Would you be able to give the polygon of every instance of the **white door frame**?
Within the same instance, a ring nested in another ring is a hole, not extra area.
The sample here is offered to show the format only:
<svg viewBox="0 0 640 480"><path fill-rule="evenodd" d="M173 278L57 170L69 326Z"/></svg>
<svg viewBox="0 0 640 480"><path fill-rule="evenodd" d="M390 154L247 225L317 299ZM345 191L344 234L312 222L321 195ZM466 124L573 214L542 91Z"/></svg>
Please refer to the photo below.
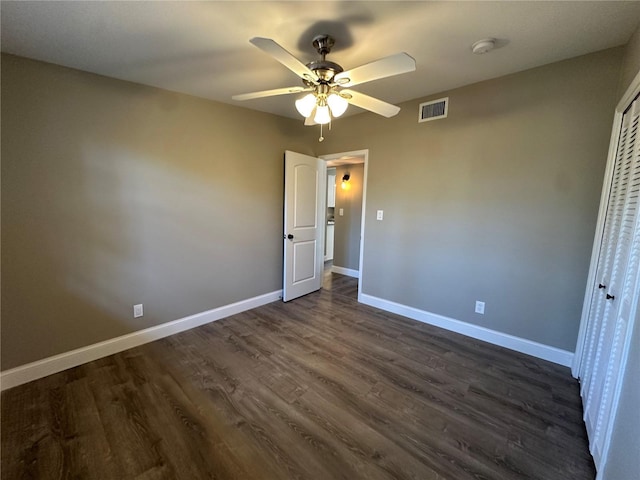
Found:
<svg viewBox="0 0 640 480"><path fill-rule="evenodd" d="M360 150L323 155L317 157L325 161L336 160L345 157L362 157L364 161L364 170L362 192L361 222L360 241L359 268L358 295L358 302L361 302L364 258L365 224L366 202L366 198L368 175L368 161L369 149ZM326 230L326 222L324 222L322 230ZM323 242L326 237L326 233L323 231ZM325 191L323 195L327 195Z"/></svg>
<svg viewBox="0 0 640 480"><path fill-rule="evenodd" d="M596 285L596 277L605 219L607 210L618 144L622 123L623 114L633 100L640 92L640 70L615 108L615 112L602 191L589 271L586 287L578 337L571 369L574 378L579 378L582 367L582 364L592 296Z"/></svg>

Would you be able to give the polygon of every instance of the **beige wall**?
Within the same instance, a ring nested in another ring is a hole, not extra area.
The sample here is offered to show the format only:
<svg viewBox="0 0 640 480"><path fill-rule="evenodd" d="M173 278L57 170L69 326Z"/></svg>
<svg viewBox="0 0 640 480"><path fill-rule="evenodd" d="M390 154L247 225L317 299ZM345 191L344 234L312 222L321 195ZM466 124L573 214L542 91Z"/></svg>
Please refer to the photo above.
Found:
<svg viewBox="0 0 640 480"><path fill-rule="evenodd" d="M300 122L3 54L2 59L2 370L227 304L280 289L282 260L283 151L289 149L311 153ZM145 317L132 319L132 304L144 303Z"/></svg>
<svg viewBox="0 0 640 480"><path fill-rule="evenodd" d="M365 243L362 287L363 293L574 352L581 312L618 83L622 49L611 49L438 94L431 98L450 96L449 115L445 120L417 123L417 109L422 99L404 103L400 114L390 120L367 113L338 120L318 150L320 154L369 149ZM475 300L486 301L486 314L481 316L474 313ZM375 211L384 210L384 222L375 222Z"/></svg>
<svg viewBox="0 0 640 480"><path fill-rule="evenodd" d="M362 210L362 200L364 173L363 163L354 165L342 166L336 168L336 195L335 218L334 253L333 265L353 270L359 270L360 241ZM344 191L341 187L341 179L346 173L350 173L349 189ZM344 215L338 215L341 207Z"/></svg>
<svg viewBox="0 0 640 480"><path fill-rule="evenodd" d="M401 115L389 120L366 114L338 120L323 145L318 143L316 129L303 129L300 122L7 55L2 58L2 370L281 288L282 248L282 152L286 149L318 154L370 149L364 292L565 349L573 350L588 264L622 51L610 50L447 92L452 101L448 120L416 124L417 100L403 104ZM475 299L487 301L487 315L478 318L471 312ZM145 317L133 320L131 313L133 303L145 304ZM375 222L375 210L385 209L385 221Z"/></svg>
<svg viewBox="0 0 640 480"><path fill-rule="evenodd" d="M640 24L624 48L624 53L618 90L618 98L622 98L626 90L640 70Z"/></svg>

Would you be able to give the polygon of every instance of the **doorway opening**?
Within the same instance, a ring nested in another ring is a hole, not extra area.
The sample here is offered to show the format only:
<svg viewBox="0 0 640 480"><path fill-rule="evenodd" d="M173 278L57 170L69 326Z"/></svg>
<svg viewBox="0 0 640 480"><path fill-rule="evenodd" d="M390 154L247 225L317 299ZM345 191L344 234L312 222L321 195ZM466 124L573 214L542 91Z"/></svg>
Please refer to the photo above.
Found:
<svg viewBox="0 0 640 480"><path fill-rule="evenodd" d="M357 281L357 296L359 301L362 287L362 274L364 239L367 169L368 150L360 150L326 155L318 157L326 162L327 171L326 216L324 223L324 265L323 288L332 288L341 285L353 287ZM347 276L354 280L345 279L339 276Z"/></svg>

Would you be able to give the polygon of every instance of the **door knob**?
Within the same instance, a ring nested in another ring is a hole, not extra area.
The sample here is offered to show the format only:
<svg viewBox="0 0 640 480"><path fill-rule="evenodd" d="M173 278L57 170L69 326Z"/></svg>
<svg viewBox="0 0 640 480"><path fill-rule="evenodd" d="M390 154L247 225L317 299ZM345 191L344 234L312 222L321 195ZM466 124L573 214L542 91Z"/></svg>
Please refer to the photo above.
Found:
<svg viewBox="0 0 640 480"><path fill-rule="evenodd" d="M604 285L600 283L599 282L598 287L600 289L602 289L606 288L606 285Z"/></svg>
<svg viewBox="0 0 640 480"><path fill-rule="evenodd" d="M290 234L288 234L287 237L290 241L291 240L294 238L294 235Z"/></svg>
<svg viewBox="0 0 640 480"><path fill-rule="evenodd" d="M606 295L606 299L609 300L614 300L615 298L615 296L613 295L611 295L607 293Z"/></svg>

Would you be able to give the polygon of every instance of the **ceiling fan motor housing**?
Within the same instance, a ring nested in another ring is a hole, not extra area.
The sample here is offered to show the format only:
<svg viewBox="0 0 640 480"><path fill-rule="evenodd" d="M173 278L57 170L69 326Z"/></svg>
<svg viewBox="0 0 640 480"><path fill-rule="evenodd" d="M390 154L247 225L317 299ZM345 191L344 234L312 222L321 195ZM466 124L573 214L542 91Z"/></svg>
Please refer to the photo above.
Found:
<svg viewBox="0 0 640 480"><path fill-rule="evenodd" d="M318 53L324 57L326 55L330 52L335 43L335 41L333 37L327 34L323 34L316 36L313 40L313 45L316 49Z"/></svg>
<svg viewBox="0 0 640 480"><path fill-rule="evenodd" d="M324 60L314 61L307 64L307 67L315 73L321 81L327 82L331 82L331 81L335 75L343 71L343 68L339 64L332 62Z"/></svg>
<svg viewBox="0 0 640 480"><path fill-rule="evenodd" d="M339 64L326 60L326 56L331 50L335 43L334 38L327 34L315 36L313 40L313 45L316 49L318 53L322 56L322 60L314 61L307 64L307 67L315 73L322 83L330 83L335 75L343 71L343 69Z"/></svg>

